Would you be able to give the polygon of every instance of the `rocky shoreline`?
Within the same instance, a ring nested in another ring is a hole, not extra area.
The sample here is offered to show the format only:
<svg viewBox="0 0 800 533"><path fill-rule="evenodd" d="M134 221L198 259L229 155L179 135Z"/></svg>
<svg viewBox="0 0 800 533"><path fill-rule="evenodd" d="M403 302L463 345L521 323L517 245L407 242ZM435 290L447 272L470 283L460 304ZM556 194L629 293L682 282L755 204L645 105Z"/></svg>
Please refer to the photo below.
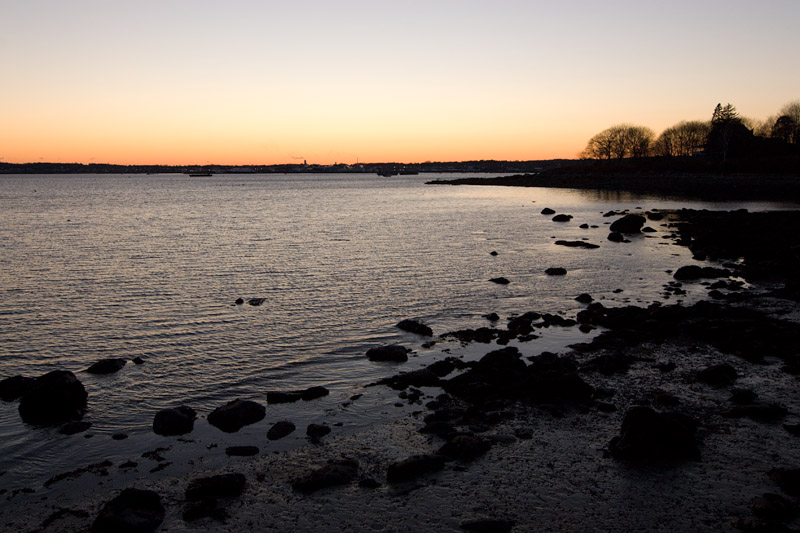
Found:
<svg viewBox="0 0 800 533"><path fill-rule="evenodd" d="M77 478L95 486L82 501L38 503L6 522L7 528L31 531L107 531L134 524L138 531L222 530L375 531L424 530L448 531L617 530L791 531L800 527L800 396L796 393L800 362L800 212L715 212L683 210L639 215L609 214L617 219L610 235L638 233L645 224L665 224L676 243L689 248L697 262L669 274L672 279L663 285L665 299L694 284L704 287L709 297L693 305L654 303L648 306L608 307L586 295L573 295L585 306L574 318L530 311L509 317L488 316L488 327L434 335L426 326L406 319L397 325L431 343L451 337L481 353L473 361L447 355L414 371L393 373L372 386L397 394L397 402L411 407L409 416L350 434L331 432L330 426L308 427L309 445L263 456L236 449L227 467L210 469L199 466L187 477L150 478L144 473L123 490L101 490L105 479L126 466L100 463L55 476L51 484ZM542 329L577 326L597 335L561 354L537 351L532 341ZM236 400L208 415L208 421L228 432L263 419L263 406ZM174 425L158 423L160 435L190 434L195 412L184 406L159 416L175 420ZM316 390L274 392L270 403L311 400L327 393ZM408 349L389 347L368 357L403 365ZM275 435L296 430L285 420L269 429ZM162 450L154 450L153 460L166 465Z"/></svg>

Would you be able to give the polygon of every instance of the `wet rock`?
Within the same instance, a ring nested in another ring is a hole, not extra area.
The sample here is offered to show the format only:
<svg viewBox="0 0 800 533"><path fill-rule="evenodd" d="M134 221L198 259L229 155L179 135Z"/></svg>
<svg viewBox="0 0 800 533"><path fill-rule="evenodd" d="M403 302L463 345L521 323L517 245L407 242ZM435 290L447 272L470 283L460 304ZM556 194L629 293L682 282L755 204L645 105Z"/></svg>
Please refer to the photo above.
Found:
<svg viewBox="0 0 800 533"><path fill-rule="evenodd" d="M265 407L255 402L247 400L236 399L223 406L217 408L208 415L207 419L210 424L225 432L231 433L239 431L243 427L257 422L263 419L266 411Z"/></svg>
<svg viewBox="0 0 800 533"><path fill-rule="evenodd" d="M636 406L628 410L623 420L620 436L613 438L609 445L610 454L616 458L636 460L699 460L701 455L694 435L698 424L691 417L677 413L659 413L648 407Z"/></svg>
<svg viewBox="0 0 800 533"><path fill-rule="evenodd" d="M617 232L611 232L606 239L612 242L622 243L623 242L627 242L625 238L621 233Z"/></svg>
<svg viewBox="0 0 800 533"><path fill-rule="evenodd" d="M506 533L512 531L512 530L516 522L510 520L494 519L482 519L476 520L462 522L459 526L462 530L477 533Z"/></svg>
<svg viewBox="0 0 800 533"><path fill-rule="evenodd" d="M144 361L142 357L138 356L134 358L133 357L132 361L134 364L139 365L144 364L145 361Z"/></svg>
<svg viewBox="0 0 800 533"><path fill-rule="evenodd" d="M118 441L127 439L129 437L128 434L124 433L116 433L112 435L112 439Z"/></svg>
<svg viewBox="0 0 800 533"><path fill-rule="evenodd" d="M251 298L248 300L248 304L252 306L260 306L264 303L266 299L264 298Z"/></svg>
<svg viewBox="0 0 800 533"><path fill-rule="evenodd" d="M712 386L719 387L731 385L738 377L738 374L735 368L728 364L719 364L710 366L698 372L696 378L700 381Z"/></svg>
<svg viewBox="0 0 800 533"><path fill-rule="evenodd" d="M569 222L573 217L572 215L560 214L558 214L552 218L552 221L557 222Z"/></svg>
<svg viewBox="0 0 800 533"><path fill-rule="evenodd" d="M556 245L568 247L575 247L587 249L594 249L599 248L599 245L594 244L584 241L575 241L557 240L555 243Z"/></svg>
<svg viewBox="0 0 800 533"><path fill-rule="evenodd" d="M497 278L492 278L488 281L490 281L497 284L505 285L510 283L510 282L507 278L503 277L495 277Z"/></svg>
<svg viewBox="0 0 800 533"><path fill-rule="evenodd" d="M227 456L254 456L258 454L260 450L257 446L232 446L226 448L225 452Z"/></svg>
<svg viewBox="0 0 800 533"><path fill-rule="evenodd" d="M270 440L278 440L290 434L295 431L296 427L292 422L285 420L276 423L271 427L267 434L267 438Z"/></svg>
<svg viewBox="0 0 800 533"><path fill-rule="evenodd" d="M433 334L431 328L425 325L418 321L409 319L406 319L401 321L396 325L399 329L413 333L423 336L432 336Z"/></svg>
<svg viewBox="0 0 800 533"><path fill-rule="evenodd" d="M40 425L57 425L72 420L80 420L85 412L87 400L87 394L83 385L71 371L55 370L37 378L29 389L20 397L19 412L23 422Z"/></svg>
<svg viewBox="0 0 800 533"><path fill-rule="evenodd" d="M308 388L301 392L301 398L305 401L309 401L323 397L329 395L329 390L322 386L314 386Z"/></svg>
<svg viewBox="0 0 800 533"><path fill-rule="evenodd" d="M580 225L579 228L584 229L589 229L589 224L584 223Z"/></svg>
<svg viewBox="0 0 800 533"><path fill-rule="evenodd" d="M238 497L244 490L246 483L246 479L244 475L239 473L228 473L208 477L198 478L191 481L187 487L185 493L186 500L191 501L198 501L210 498L216 499Z"/></svg>
<svg viewBox="0 0 800 533"><path fill-rule="evenodd" d="M451 373L459 366L460 360L453 358L447 358L428 365L427 369L440 378L445 376Z"/></svg>
<svg viewBox="0 0 800 533"><path fill-rule="evenodd" d="M439 449L438 453L444 456L463 461L471 461L484 454L491 448L491 441L478 436L468 435L458 435L453 437Z"/></svg>
<svg viewBox="0 0 800 533"><path fill-rule="evenodd" d="M176 408L169 408L161 410L155 415L153 423L153 431L157 434L165 436L170 436L183 435L189 433L193 430L194 421L196 417L196 412L188 406L183 405Z"/></svg>
<svg viewBox="0 0 800 533"><path fill-rule="evenodd" d="M646 220L644 216L633 214L628 214L610 224L610 231L622 233L640 233L642 226L645 224Z"/></svg>
<svg viewBox="0 0 800 533"><path fill-rule="evenodd" d="M156 531L165 517L165 511L159 495L153 491L129 488L124 490L117 496L104 505L91 527L92 533L119 532L138 532L142 533Z"/></svg>
<svg viewBox="0 0 800 533"><path fill-rule="evenodd" d="M645 227L641 229L641 232L646 233L653 233L657 232L657 230L649 226L645 226Z"/></svg>
<svg viewBox="0 0 800 533"><path fill-rule="evenodd" d="M235 305L243 305L244 301L244 299L240 297L235 300Z"/></svg>
<svg viewBox="0 0 800 533"><path fill-rule="evenodd" d="M542 209L541 214L544 215L551 215L555 214L555 211L553 209L549 208L545 207L547 208Z"/></svg>
<svg viewBox="0 0 800 533"><path fill-rule="evenodd" d="M498 254L498 252L494 251L490 252L490 255L493 256L497 256Z"/></svg>
<svg viewBox="0 0 800 533"><path fill-rule="evenodd" d="M387 481L390 483L398 483L413 480L424 475L439 471L443 469L446 461L441 456L435 455L416 455L392 464L387 468Z"/></svg>
<svg viewBox="0 0 800 533"><path fill-rule="evenodd" d="M379 362L405 362L409 359L407 355L411 350L400 345L394 344L395 345L390 345L372 348L367 351L366 355L369 360Z"/></svg>
<svg viewBox="0 0 800 533"><path fill-rule="evenodd" d="M76 421L72 421L65 424L59 428L59 433L66 435L72 435L83 432L87 430L92 426L91 422Z"/></svg>
<svg viewBox="0 0 800 533"><path fill-rule="evenodd" d="M496 322L500 319L499 314L493 312L483 316L483 317L492 322Z"/></svg>
<svg viewBox="0 0 800 533"><path fill-rule="evenodd" d="M684 281L688 281L706 278L712 278L728 277L733 274L730 270L711 267L701 267L698 265L687 265L679 268L673 275L676 280Z"/></svg>
<svg viewBox="0 0 800 533"><path fill-rule="evenodd" d="M587 293L583 293L578 296L574 299L580 303L587 304L591 303L594 300L592 296Z"/></svg>
<svg viewBox="0 0 800 533"><path fill-rule="evenodd" d="M112 358L108 358L97 361L86 370L87 373L94 374L109 374L117 372L123 368L127 362L125 359Z"/></svg>
<svg viewBox="0 0 800 533"><path fill-rule="evenodd" d="M0 380L0 399L6 402L10 402L19 398L27 391L31 388L35 381L35 378L26 377L19 375Z"/></svg>
<svg viewBox="0 0 800 533"><path fill-rule="evenodd" d="M788 410L784 407L780 405L772 403L753 403L751 404L737 406L729 410L722 413L722 416L728 418L748 418L758 422L769 423L778 421L788 414Z"/></svg>
<svg viewBox="0 0 800 533"><path fill-rule="evenodd" d="M331 432L331 428L329 426L322 424L317 424L313 423L308 425L306 431L306 435L313 440L318 440L325 436Z"/></svg>
<svg viewBox="0 0 800 533"><path fill-rule="evenodd" d="M441 378L428 368L422 368L417 370L396 375L382 380L377 383L386 385L396 390L401 390L411 386L417 387L426 386L438 386Z"/></svg>
<svg viewBox="0 0 800 533"><path fill-rule="evenodd" d="M344 485L352 483L358 475L359 469L359 465L357 461L350 459L341 459L343 460L331 461L326 465L292 482L292 487L297 490L305 494L309 494L321 489L333 486Z"/></svg>
<svg viewBox="0 0 800 533"><path fill-rule="evenodd" d="M561 267L550 267L552 268L547 268L545 271L546 274L552 276L557 276L566 275L567 271L565 268Z"/></svg>
<svg viewBox="0 0 800 533"><path fill-rule="evenodd" d="M269 391L266 396L268 404L274 404L291 403L296 402L302 399L302 395L301 391Z"/></svg>

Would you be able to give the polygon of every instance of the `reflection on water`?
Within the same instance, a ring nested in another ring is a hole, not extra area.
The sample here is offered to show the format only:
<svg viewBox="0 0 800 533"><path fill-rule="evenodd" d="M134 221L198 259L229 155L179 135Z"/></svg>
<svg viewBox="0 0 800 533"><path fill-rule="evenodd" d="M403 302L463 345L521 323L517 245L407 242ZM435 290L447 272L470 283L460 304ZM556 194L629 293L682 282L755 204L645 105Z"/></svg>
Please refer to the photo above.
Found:
<svg viewBox="0 0 800 533"><path fill-rule="evenodd" d="M442 357L441 348L421 349L421 339L393 327L402 318L420 318L437 332L486 325L482 315L495 311L503 317L530 310L571 314L581 307L572 298L585 291L613 303L647 303L660 298L666 272L690 260L685 250L664 239L666 227L651 236L638 236L628 246L607 243L606 210L681 207L687 202L646 199L614 192L532 188L425 186L426 175L388 179L361 175L239 175L192 178L181 175L127 176L5 176L0 179L0 318L2 322L2 377L18 374L35 376L56 368L75 371L88 390L92 438L59 436L55 430L27 428L19 420L14 403L0 405L0 438L5 446L0 468L10 486L22 486L53 472L107 457L122 459L159 441L149 429L156 410L186 403L202 414L236 397L264 401L265 392L324 385L333 391L327 399L291 407L283 416L312 420L332 413L364 422L386 416L367 407L337 408L360 387L396 370L366 362L363 353L375 344L402 342L420 353L407 368ZM145 365L128 364L118 374L96 377L83 372L91 363L103 357L144 358ZM554 239L584 239L601 246L597 250L577 250L553 245ZM551 347L546 339L522 347L530 355L570 341L556 336ZM544 206L575 217L560 225L539 213ZM545 268L564 266L569 274L558 279L544 275ZM238 297L266 299L262 306L234 305ZM512 280L506 287L487 282L498 275ZM108 438L119 431L131 436L121 444ZM270 407L268 421L284 411Z"/></svg>

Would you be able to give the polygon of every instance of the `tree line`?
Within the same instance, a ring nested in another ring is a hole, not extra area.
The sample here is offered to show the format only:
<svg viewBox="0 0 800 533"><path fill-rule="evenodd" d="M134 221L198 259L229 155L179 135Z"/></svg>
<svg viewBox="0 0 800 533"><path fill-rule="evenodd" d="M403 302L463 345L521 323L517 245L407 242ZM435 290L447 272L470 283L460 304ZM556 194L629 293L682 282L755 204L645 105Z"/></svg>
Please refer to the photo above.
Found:
<svg viewBox="0 0 800 533"><path fill-rule="evenodd" d="M682 121L666 129L658 136L648 127L624 123L612 126L598 133L589 140L580 157L595 159L616 159L650 157L684 157L702 155L725 161L733 157L757 155L780 155L797 153L800 146L800 99L784 105L777 114L762 121L756 121L740 116L734 106L717 104L709 121Z"/></svg>

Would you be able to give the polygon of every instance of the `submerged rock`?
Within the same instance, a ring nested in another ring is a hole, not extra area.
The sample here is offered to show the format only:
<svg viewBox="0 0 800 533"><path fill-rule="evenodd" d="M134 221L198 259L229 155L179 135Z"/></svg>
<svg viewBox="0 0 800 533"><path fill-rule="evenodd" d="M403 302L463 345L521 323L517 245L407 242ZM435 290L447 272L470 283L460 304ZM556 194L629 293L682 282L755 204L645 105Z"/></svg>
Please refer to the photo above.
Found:
<svg viewBox="0 0 800 533"><path fill-rule="evenodd" d="M117 372L123 368L127 362L125 359L113 358L108 358L97 361L86 370L87 373L94 374L109 374Z"/></svg>
<svg viewBox="0 0 800 533"><path fill-rule="evenodd" d="M423 336L432 336L433 334L431 328L425 325L418 321L409 319L404 319L396 325L399 329L413 333Z"/></svg>
<svg viewBox="0 0 800 533"><path fill-rule="evenodd" d="M257 446L232 446L226 448L225 452L227 456L253 456L258 454L260 450Z"/></svg>
<svg viewBox="0 0 800 533"><path fill-rule="evenodd" d="M329 426L322 424L318 424L312 423L307 426L306 433L309 438L313 440L318 440L331 432L331 428Z"/></svg>
<svg viewBox="0 0 800 533"><path fill-rule="evenodd" d="M305 494L309 494L321 489L333 486L349 484L353 482L358 474L359 469L359 465L357 461L350 459L341 459L343 460L332 461L320 468L315 470L304 476L293 481L291 486L295 489Z"/></svg>
<svg viewBox="0 0 800 533"><path fill-rule="evenodd" d="M73 421L65 424L59 428L59 433L65 435L72 435L83 432L87 430L92 426L91 422L77 421Z"/></svg>
<svg viewBox="0 0 800 533"><path fill-rule="evenodd" d="M510 282L507 278L503 277L497 277L495 278L491 278L489 281L494 283L503 285L511 283Z"/></svg>
<svg viewBox="0 0 800 533"><path fill-rule="evenodd" d="M153 491L129 488L124 490L117 496L104 505L91 527L92 533L119 532L132 532L143 533L155 531L163 521L165 514L165 509L158 494Z"/></svg>
<svg viewBox="0 0 800 533"><path fill-rule="evenodd" d="M208 415L207 419L210 424L225 432L231 433L240 430L243 426L255 423L263 419L266 411L265 407L253 401L236 399L223 406L217 408Z"/></svg>
<svg viewBox="0 0 800 533"><path fill-rule="evenodd" d="M633 214L628 214L615 221L611 224L610 229L612 232L627 233L640 233L642 226L647 222L644 216Z"/></svg>
<svg viewBox="0 0 800 533"><path fill-rule="evenodd" d="M271 427L267 434L267 438L270 440L278 440L290 434L295 431L296 427L292 422L285 420L276 423Z"/></svg>
<svg viewBox="0 0 800 533"><path fill-rule="evenodd" d="M390 345L372 348L367 351L366 355L369 360L379 362L404 362L408 360L408 356L407 355L411 350L400 345L394 344L395 345Z"/></svg>
<svg viewBox="0 0 800 533"><path fill-rule="evenodd" d="M194 421L196 417L196 412L188 406L183 405L176 408L169 408L161 410L155 415L153 423L153 431L157 434L165 436L172 436L181 435L189 433L193 430Z"/></svg>
<svg viewBox="0 0 800 533"><path fill-rule="evenodd" d="M565 268L561 267L553 267L545 269L545 272L547 275L554 276L566 275L567 271Z"/></svg>
<svg viewBox="0 0 800 533"><path fill-rule="evenodd" d="M560 214L556 215L551 219L555 222L569 222L573 217L572 215Z"/></svg>
<svg viewBox="0 0 800 533"><path fill-rule="evenodd" d="M264 303L266 299L264 298L250 298L248 301L249 305L254 306L260 306Z"/></svg>
<svg viewBox="0 0 800 533"><path fill-rule="evenodd" d="M43 375L36 379L28 391L22 395L19 406L19 412L23 422L40 425L57 425L72 420L80 420L85 412L88 396L82 383L69 371L56 370Z"/></svg>
<svg viewBox="0 0 800 533"><path fill-rule="evenodd" d="M11 377L0 380L0 399L6 402L10 402L19 398L32 387L35 381L35 378L25 377L21 375Z"/></svg>
<svg viewBox="0 0 800 533"><path fill-rule="evenodd" d="M599 245L594 244L584 241L574 241L558 240L554 243L557 245L569 247L576 247L588 249L594 249L599 248Z"/></svg>

